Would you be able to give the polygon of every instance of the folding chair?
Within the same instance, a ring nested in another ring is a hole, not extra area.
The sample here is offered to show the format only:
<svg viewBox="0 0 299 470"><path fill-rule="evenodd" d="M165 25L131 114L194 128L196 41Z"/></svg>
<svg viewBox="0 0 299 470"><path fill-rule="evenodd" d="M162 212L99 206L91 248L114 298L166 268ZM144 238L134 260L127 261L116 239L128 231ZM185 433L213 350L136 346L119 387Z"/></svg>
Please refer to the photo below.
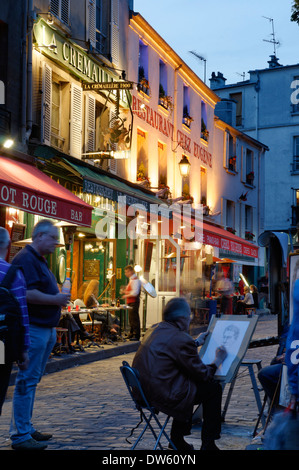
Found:
<svg viewBox="0 0 299 470"><path fill-rule="evenodd" d="M124 360L120 369L122 375L136 408L140 413L141 422L132 430L131 435L136 428L140 425L144 419L146 423L140 434L131 448L131 450L134 450L148 428L150 429L155 439L155 445L153 450L157 450L158 445L161 450L164 450L160 442L162 435L164 435L171 446L173 450L177 450L165 430L171 416L167 416L163 425L162 425L157 417L159 411L150 405L144 393L140 383L138 371L129 366L130 365ZM150 422L153 417L160 430L158 437Z"/></svg>

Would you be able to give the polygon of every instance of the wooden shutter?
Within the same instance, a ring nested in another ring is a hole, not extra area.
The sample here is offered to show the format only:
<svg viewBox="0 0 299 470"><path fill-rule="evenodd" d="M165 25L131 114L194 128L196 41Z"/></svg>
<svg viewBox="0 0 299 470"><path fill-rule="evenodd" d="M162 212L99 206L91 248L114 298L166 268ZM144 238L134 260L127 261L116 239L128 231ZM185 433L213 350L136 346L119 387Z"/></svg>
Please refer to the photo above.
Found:
<svg viewBox="0 0 299 470"><path fill-rule="evenodd" d="M91 95L87 94L86 96L85 103L85 152L91 152L95 150L95 98Z"/></svg>
<svg viewBox="0 0 299 470"><path fill-rule="evenodd" d="M111 0L111 52L112 62L116 65L118 65L119 59L119 0Z"/></svg>
<svg viewBox="0 0 299 470"><path fill-rule="evenodd" d="M70 122L70 154L73 156L81 159L82 147L82 91L81 87L73 83L71 85Z"/></svg>
<svg viewBox="0 0 299 470"><path fill-rule="evenodd" d="M70 0L51 0L50 5L50 10L54 15L66 24L69 25L70 23Z"/></svg>
<svg viewBox="0 0 299 470"><path fill-rule="evenodd" d="M50 145L51 139L51 118L52 96L52 69L48 64L44 62L43 64L42 79L42 105L41 110L42 114L41 119L41 130L42 142L47 145Z"/></svg>
<svg viewBox="0 0 299 470"><path fill-rule="evenodd" d="M66 24L68 25L70 23L69 18L70 20L70 0L60 0L61 3L60 8L61 6L60 16L61 20Z"/></svg>
<svg viewBox="0 0 299 470"><path fill-rule="evenodd" d="M96 46L96 1L94 0L86 0L86 41L90 41L91 46L95 48Z"/></svg>

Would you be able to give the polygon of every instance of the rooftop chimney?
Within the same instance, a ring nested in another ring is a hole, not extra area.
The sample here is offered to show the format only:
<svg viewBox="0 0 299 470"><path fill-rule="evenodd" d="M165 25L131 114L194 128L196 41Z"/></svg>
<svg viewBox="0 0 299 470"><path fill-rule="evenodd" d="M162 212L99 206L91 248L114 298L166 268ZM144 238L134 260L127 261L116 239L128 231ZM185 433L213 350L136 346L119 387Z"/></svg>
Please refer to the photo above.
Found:
<svg viewBox="0 0 299 470"><path fill-rule="evenodd" d="M270 60L268 61L269 67L270 68L272 68L281 67L282 65L278 63L278 59L279 60L275 55L270 55Z"/></svg>
<svg viewBox="0 0 299 470"><path fill-rule="evenodd" d="M219 72L218 73L216 77L215 71L214 73L213 71L210 80L210 88L213 90L219 88L221 88L225 86L226 78L224 78L223 74Z"/></svg>

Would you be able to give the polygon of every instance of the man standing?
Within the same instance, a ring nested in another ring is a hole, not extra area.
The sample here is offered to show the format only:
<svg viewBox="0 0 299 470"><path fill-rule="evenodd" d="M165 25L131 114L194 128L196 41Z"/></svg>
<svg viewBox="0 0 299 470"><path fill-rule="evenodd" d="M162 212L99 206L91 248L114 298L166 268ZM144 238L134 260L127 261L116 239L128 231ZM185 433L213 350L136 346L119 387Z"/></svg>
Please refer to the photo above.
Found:
<svg viewBox="0 0 299 470"><path fill-rule="evenodd" d="M213 380L216 371L226 357L227 353L224 345L217 348L213 362L206 366L199 357L197 347L203 344L206 333L201 334L195 341L188 333L190 322L190 308L186 300L182 298L174 298L167 303L163 312L163 321L148 330L134 358L132 366L138 370L141 384L146 396L153 407L162 412L173 417L170 438L178 451L193 451L193 446L184 440L184 436L190 434L191 430L193 408L195 404L203 404L202 450L219 450L214 441L220 438L221 426L221 407L222 389L221 385Z"/></svg>
<svg viewBox="0 0 299 470"><path fill-rule="evenodd" d="M61 314L61 306L65 306L70 299L70 295L60 293L56 280L48 265L44 256L53 253L58 243L58 229L50 220L45 219L38 222L33 229L32 238L32 244L28 245L15 256L12 263L22 267L27 285L27 291L26 295L29 317L30 344L29 355L29 367L24 371L19 371L16 380L13 401L13 413L10 432L13 450L39 450L48 446L43 442L51 438L51 434L42 434L35 429L31 422L36 387L43 375L48 358L56 341L56 330Z"/></svg>
<svg viewBox="0 0 299 470"><path fill-rule="evenodd" d="M129 337L131 341L139 341L140 337L140 324L139 311L140 299L141 283L134 271L133 267L130 265L125 268L125 275L129 280L129 282L125 289L123 297L125 299L128 306L132 308L129 309L129 314L130 332Z"/></svg>
<svg viewBox="0 0 299 470"><path fill-rule="evenodd" d="M22 324L24 333L23 338L22 345L20 345L21 351L21 356L18 361L18 365L20 369L25 369L28 365L29 332L29 326L28 313L26 299L26 284L22 272L18 270L11 285L11 291L20 305L20 311L22 320ZM10 267L9 263L5 261L10 243L10 239L8 231L4 228L0 226L0 282L1 284ZM9 358L5 357L5 363L0 365L0 415L1 413L7 390L11 373L13 361Z"/></svg>

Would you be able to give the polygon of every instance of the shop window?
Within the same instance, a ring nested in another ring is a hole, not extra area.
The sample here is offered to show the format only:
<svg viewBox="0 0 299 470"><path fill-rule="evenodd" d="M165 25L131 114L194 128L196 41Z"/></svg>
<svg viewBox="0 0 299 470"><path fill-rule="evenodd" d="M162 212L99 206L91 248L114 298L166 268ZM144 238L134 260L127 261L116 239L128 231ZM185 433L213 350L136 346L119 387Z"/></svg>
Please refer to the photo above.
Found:
<svg viewBox="0 0 299 470"><path fill-rule="evenodd" d="M139 51L138 72L138 90L141 91L146 94L149 95L150 91L149 89L148 68L148 46L143 43L143 41L139 40Z"/></svg>
<svg viewBox="0 0 299 470"><path fill-rule="evenodd" d="M60 20L67 25L71 24L70 23L70 0L51 0L50 3L50 12L53 14Z"/></svg>
<svg viewBox="0 0 299 470"><path fill-rule="evenodd" d="M293 171L295 172L299 171L299 136L295 136L293 140Z"/></svg>

